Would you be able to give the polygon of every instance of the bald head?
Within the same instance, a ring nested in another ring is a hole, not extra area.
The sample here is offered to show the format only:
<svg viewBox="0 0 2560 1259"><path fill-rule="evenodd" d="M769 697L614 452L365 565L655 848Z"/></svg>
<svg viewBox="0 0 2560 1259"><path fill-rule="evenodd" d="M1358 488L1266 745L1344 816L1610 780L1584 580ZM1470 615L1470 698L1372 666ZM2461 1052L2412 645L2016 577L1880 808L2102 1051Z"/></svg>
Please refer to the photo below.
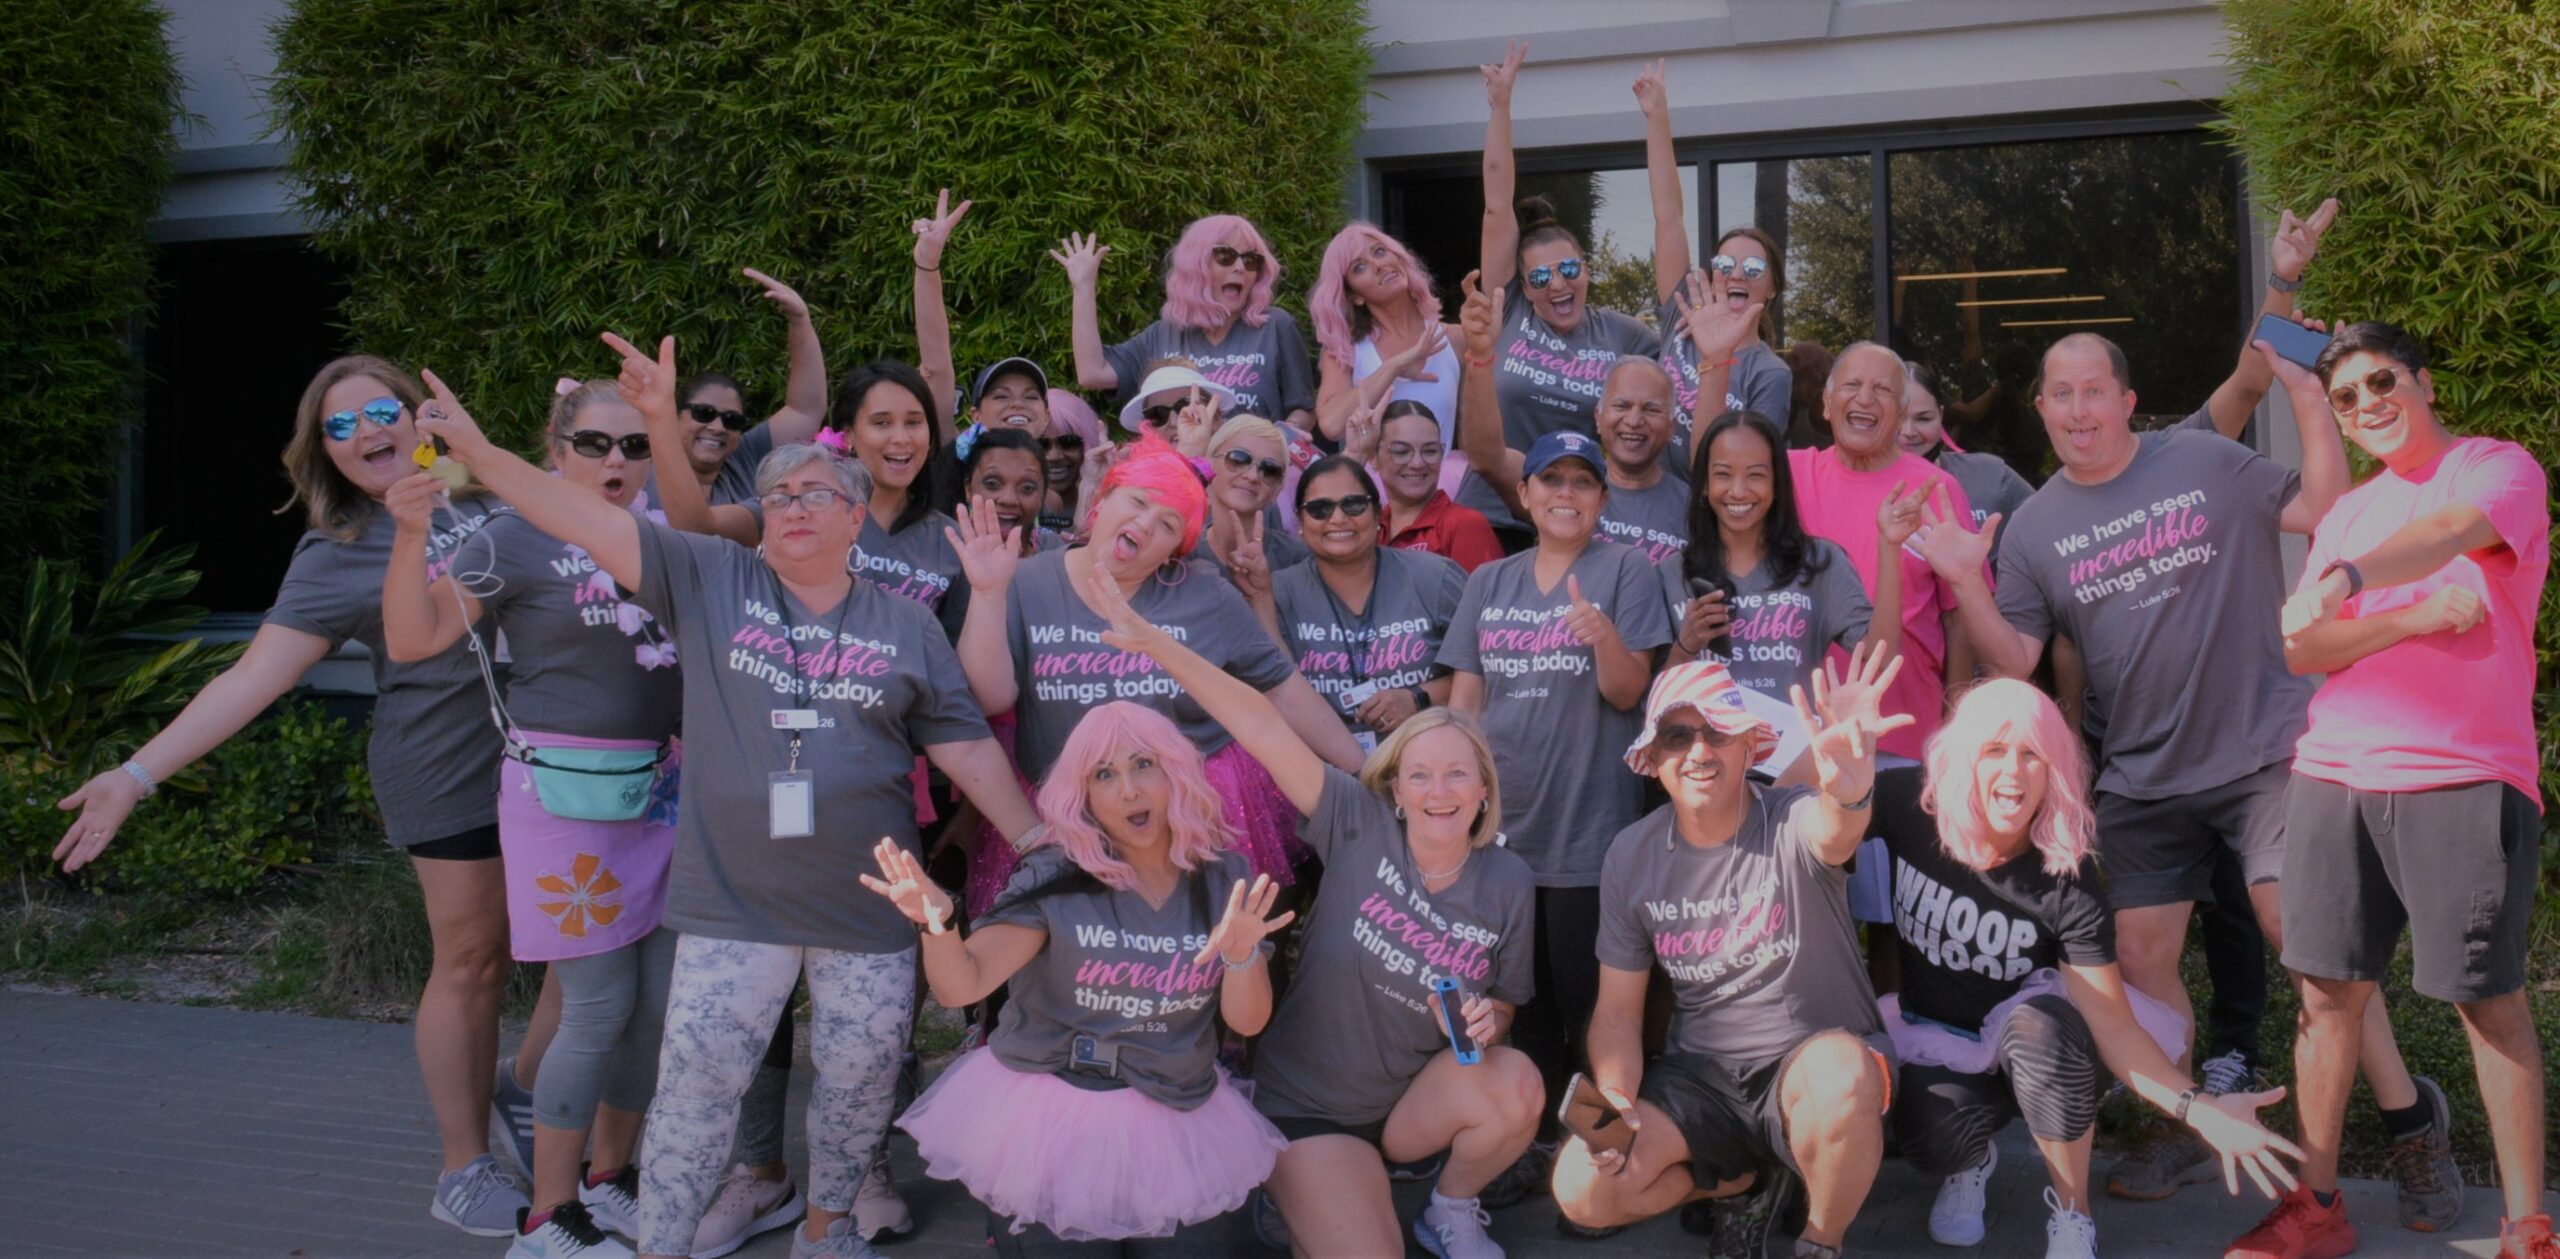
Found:
<svg viewBox="0 0 2560 1259"><path fill-rule="evenodd" d="M2088 355L2103 356L2119 388L2130 389L2128 360L2120 346L2100 334L2084 331L2070 334L2058 339L2045 353L2042 370L2051 373L2056 355Z"/></svg>
<svg viewBox="0 0 2560 1259"><path fill-rule="evenodd" d="M1898 395L1908 381L1904 362L1900 356L1882 344L1871 341L1857 341L1846 346L1832 362L1825 384L1826 390L1838 383L1841 377L1854 366L1891 373L1891 389Z"/></svg>
<svg viewBox="0 0 2560 1259"><path fill-rule="evenodd" d="M1842 457L1858 470L1876 470L1899 458L1898 433L1905 417L1904 394L1908 374L1901 358L1891 350L1874 342L1860 341L1845 347L1834 363L1824 389L1823 414Z"/></svg>

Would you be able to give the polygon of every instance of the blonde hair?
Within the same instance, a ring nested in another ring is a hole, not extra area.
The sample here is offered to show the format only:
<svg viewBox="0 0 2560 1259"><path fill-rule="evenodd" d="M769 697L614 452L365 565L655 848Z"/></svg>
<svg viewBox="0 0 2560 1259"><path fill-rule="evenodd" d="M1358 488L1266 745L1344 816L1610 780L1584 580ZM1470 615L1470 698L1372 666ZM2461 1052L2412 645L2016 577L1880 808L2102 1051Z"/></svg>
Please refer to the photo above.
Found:
<svg viewBox="0 0 2560 1259"><path fill-rule="evenodd" d="M578 417L590 406L602 402L621 401L616 381L601 379L576 382L564 377L549 410L546 429L544 464L556 467L559 444L573 432Z"/></svg>
<svg viewBox="0 0 2560 1259"><path fill-rule="evenodd" d="M307 527L343 541L353 541L372 503L371 497L349 483L330 456L325 429L325 397L334 386L353 377L373 378L414 417L425 395L416 379L394 363L368 354L341 357L321 366L307 386L297 406L293 433L281 457L293 493L277 511L280 515L299 504L305 508Z"/></svg>
<svg viewBox="0 0 2560 1259"><path fill-rule="evenodd" d="M1453 728L1465 737L1473 751L1485 790L1484 808L1470 826L1470 848L1483 848L1500 834L1502 815L1499 780L1490 746L1476 719L1460 710L1442 705L1419 711L1398 726L1367 759L1360 772L1359 781L1379 798L1393 803L1395 781L1401 771L1403 758L1411 743L1430 730Z"/></svg>
<svg viewBox="0 0 2560 1259"><path fill-rule="evenodd" d="M1279 446L1284 460L1288 455L1290 447L1286 437L1277 424L1265 418L1248 413L1241 413L1226 419L1213 433L1206 452L1213 457L1241 440L1257 437L1265 438Z"/></svg>

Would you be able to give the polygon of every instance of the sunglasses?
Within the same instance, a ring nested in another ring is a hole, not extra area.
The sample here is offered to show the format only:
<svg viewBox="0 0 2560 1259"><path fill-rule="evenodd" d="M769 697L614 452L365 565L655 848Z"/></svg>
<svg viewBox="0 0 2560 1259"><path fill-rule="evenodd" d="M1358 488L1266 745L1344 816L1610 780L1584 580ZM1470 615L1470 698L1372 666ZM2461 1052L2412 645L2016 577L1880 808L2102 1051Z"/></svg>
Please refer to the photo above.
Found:
<svg viewBox="0 0 2560 1259"><path fill-rule="evenodd" d="M809 512L822 512L842 501L849 501L846 495L835 489L820 487L796 493L777 491L763 495L759 500L768 515L779 515L796 503Z"/></svg>
<svg viewBox="0 0 2560 1259"><path fill-rule="evenodd" d="M705 403L696 402L685 405L683 410L696 422L706 425L717 423L733 432L744 432L751 427L751 418L742 411L720 409Z"/></svg>
<svg viewBox="0 0 2560 1259"><path fill-rule="evenodd" d="M2394 395L2401 380L2400 369L2385 366L2371 371L2359 382L2350 382L2330 388L2328 397L2334 412L2343 416L2355 413L2361 404L2360 390L2376 399L2388 398Z"/></svg>
<svg viewBox="0 0 2560 1259"><path fill-rule="evenodd" d="M1312 499L1303 503L1299 509L1306 518L1318 522L1330 521L1338 508L1347 519L1357 520L1368 516L1376 504L1375 498L1367 494L1351 494L1335 499Z"/></svg>
<svg viewBox="0 0 2560 1259"><path fill-rule="evenodd" d="M1239 251L1231 247L1220 245L1211 248L1209 258L1216 266L1231 266L1241 261L1249 272L1258 275L1265 271L1266 257L1260 251Z"/></svg>
<svg viewBox="0 0 2560 1259"><path fill-rule="evenodd" d="M1039 447L1043 452L1056 451L1076 452L1085 449L1086 443L1082 436L1072 435L1036 439Z"/></svg>
<svg viewBox="0 0 2560 1259"><path fill-rule="evenodd" d="M1579 258L1567 258L1551 266L1543 265L1531 268L1526 274L1530 287L1541 289L1548 287L1553 280L1559 277L1568 282L1580 278L1583 273L1583 264Z"/></svg>
<svg viewBox="0 0 2560 1259"><path fill-rule="evenodd" d="M1221 458L1230 467L1241 470L1249 467L1257 469L1262 477L1268 482L1277 483L1281 481L1286 471L1286 464L1277 461L1258 458L1250 452L1239 448L1227 451Z"/></svg>
<svg viewBox="0 0 2560 1259"><path fill-rule="evenodd" d="M1708 724L1679 724L1660 726L1652 746L1655 753L1667 757L1685 756L1697 741L1703 738L1710 748L1725 748L1740 738Z"/></svg>
<svg viewBox="0 0 2560 1259"><path fill-rule="evenodd" d="M368 401L359 408L341 411L328 415L323 421L326 435L333 440L344 441L351 439L356 434L359 415L382 427L389 427L397 423L404 405L390 396Z"/></svg>
<svg viewBox="0 0 2560 1259"><path fill-rule="evenodd" d="M1738 260L1730 255L1718 254L1710 260L1709 267L1716 275L1731 276L1738 271L1746 280L1756 280L1769 274L1769 264L1765 258L1751 257Z"/></svg>
<svg viewBox="0 0 2560 1259"><path fill-rule="evenodd" d="M628 460L648 459L651 449L650 438L644 433L627 434L617 438L597 430L580 430L559 438L581 456L602 459L618 446Z"/></svg>

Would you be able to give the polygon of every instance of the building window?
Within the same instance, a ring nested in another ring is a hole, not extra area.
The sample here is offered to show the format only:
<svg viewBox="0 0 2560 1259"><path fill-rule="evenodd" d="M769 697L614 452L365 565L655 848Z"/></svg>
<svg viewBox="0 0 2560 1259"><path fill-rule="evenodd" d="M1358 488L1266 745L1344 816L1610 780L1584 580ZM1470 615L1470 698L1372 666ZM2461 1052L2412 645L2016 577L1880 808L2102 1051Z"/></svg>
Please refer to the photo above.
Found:
<svg viewBox="0 0 2560 1259"><path fill-rule="evenodd" d="M1543 196L1557 208L1558 220L1582 241L1593 267L1592 302L1655 322L1654 226L1646 171L1640 166L1604 169L1526 170L1517 179L1517 197ZM1483 202L1479 171L1471 167L1463 174L1441 169L1389 176L1382 224L1417 253L1430 270L1447 319L1454 322L1461 304L1460 283L1479 263L1478 246ZM1687 233L1695 239L1702 209L1696 165L1684 165L1680 168Z"/></svg>

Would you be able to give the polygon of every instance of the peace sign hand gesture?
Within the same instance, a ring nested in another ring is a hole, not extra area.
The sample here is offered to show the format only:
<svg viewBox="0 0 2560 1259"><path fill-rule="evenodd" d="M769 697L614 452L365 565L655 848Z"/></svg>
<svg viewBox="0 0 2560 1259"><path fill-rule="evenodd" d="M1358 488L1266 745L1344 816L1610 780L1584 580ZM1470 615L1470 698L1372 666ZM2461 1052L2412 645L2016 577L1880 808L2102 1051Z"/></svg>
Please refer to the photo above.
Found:
<svg viewBox="0 0 2560 1259"><path fill-rule="evenodd" d="M2284 210L2270 244L2270 271L2276 277L2289 282L2296 282L2316 255L2319 240L2336 218L2340 205L2335 197L2324 200L2308 219L2299 218L2289 210Z"/></svg>
<svg viewBox="0 0 2560 1259"><path fill-rule="evenodd" d="M1665 85L1666 59L1657 59L1645 67L1633 83L1632 89L1642 114L1650 118L1667 113L1667 93Z"/></svg>
<svg viewBox="0 0 2560 1259"><path fill-rule="evenodd" d="M1227 512L1233 523L1237 545L1225 558L1228 566L1231 582L1249 603L1257 602L1271 595L1271 576L1264 544L1264 522L1259 512L1248 517Z"/></svg>
<svg viewBox="0 0 2560 1259"><path fill-rule="evenodd" d="M764 297L777 305L792 320L807 320L810 316L809 306L795 289L754 268L742 268L742 275L762 286Z"/></svg>
<svg viewBox="0 0 2560 1259"><path fill-rule="evenodd" d="M1378 406L1364 406L1356 403L1345 419L1342 453L1364 464L1375 462L1382 427L1380 416L1385 406L1383 398Z"/></svg>
<svg viewBox="0 0 2560 1259"><path fill-rule="evenodd" d="M1881 644L1867 641L1854 652L1845 677L1829 662L1813 674L1813 699L1809 705L1804 686L1791 686L1791 699L1804 728L1812 734L1811 752L1821 789L1835 802L1855 802L1871 794L1875 773L1874 754L1876 741L1884 734L1916 723L1910 714L1882 715L1881 696L1902 668L1902 657L1888 654Z"/></svg>
<svg viewBox="0 0 2560 1259"><path fill-rule="evenodd" d="M1263 941L1295 919L1295 911L1284 911L1276 917L1269 916L1281 889L1266 876L1257 874L1249 887L1241 880L1232 885L1225 912L1204 948L1194 958L1195 965L1206 965L1212 956L1220 957L1230 969L1250 966Z"/></svg>
<svg viewBox="0 0 2560 1259"><path fill-rule="evenodd" d="M890 838L885 837L875 846L874 855L882 876L877 878L867 873L858 876L862 885L889 900L904 915L932 935L942 935L952 910L951 898L926 875L916 857Z"/></svg>
<svg viewBox="0 0 2560 1259"><path fill-rule="evenodd" d="M1111 247L1099 244L1095 234L1088 233L1080 235L1071 233L1060 243L1060 249L1051 251L1049 256L1065 269L1072 285L1079 288L1090 287L1096 283L1101 262L1111 251Z"/></svg>
<svg viewBox="0 0 2560 1259"><path fill-rule="evenodd" d="M963 200L956 209L951 208L948 188L938 191L936 208L932 217L913 220L912 229L917 238L912 259L916 268L929 271L938 269L951 232L973 205L973 201Z"/></svg>
<svg viewBox="0 0 2560 1259"><path fill-rule="evenodd" d="M618 395L652 423L672 423L676 414L675 395L677 376L674 337L663 337L654 360L618 334L608 331L599 336L603 343L623 357L617 383Z"/></svg>
<svg viewBox="0 0 2560 1259"><path fill-rule="evenodd" d="M1570 605L1565 618L1566 628L1584 645L1596 648L1619 641L1618 629L1608 614L1584 598L1580 589L1577 576L1568 574L1567 589Z"/></svg>
<svg viewBox="0 0 2560 1259"><path fill-rule="evenodd" d="M1022 526L1003 527L990 499L982 495L961 506L954 514L954 527L945 527L946 539L955 547L974 598L1001 598L1015 575L1021 556Z"/></svg>

